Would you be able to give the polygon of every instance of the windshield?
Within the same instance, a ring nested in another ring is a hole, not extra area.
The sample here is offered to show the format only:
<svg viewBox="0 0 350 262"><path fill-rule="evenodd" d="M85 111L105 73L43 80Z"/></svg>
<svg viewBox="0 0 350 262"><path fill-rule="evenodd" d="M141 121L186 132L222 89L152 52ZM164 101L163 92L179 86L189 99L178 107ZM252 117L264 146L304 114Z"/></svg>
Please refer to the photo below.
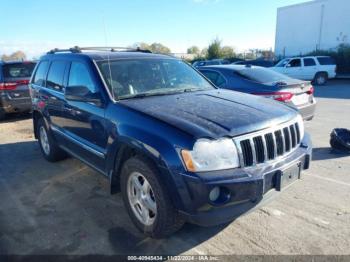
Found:
<svg viewBox="0 0 350 262"><path fill-rule="evenodd" d="M275 67L285 67L290 60L291 59L284 59L282 60L275 65Z"/></svg>
<svg viewBox="0 0 350 262"><path fill-rule="evenodd" d="M246 79L260 83L270 83L277 82L285 80L289 80L291 79L287 76L269 69L260 67L255 67L251 68L247 68L235 71L238 74Z"/></svg>
<svg viewBox="0 0 350 262"><path fill-rule="evenodd" d="M143 95L156 95L201 90L214 89L214 87L190 66L181 61L173 59L125 59L121 60L114 60L97 62L107 85L115 99L122 99L140 96Z"/></svg>

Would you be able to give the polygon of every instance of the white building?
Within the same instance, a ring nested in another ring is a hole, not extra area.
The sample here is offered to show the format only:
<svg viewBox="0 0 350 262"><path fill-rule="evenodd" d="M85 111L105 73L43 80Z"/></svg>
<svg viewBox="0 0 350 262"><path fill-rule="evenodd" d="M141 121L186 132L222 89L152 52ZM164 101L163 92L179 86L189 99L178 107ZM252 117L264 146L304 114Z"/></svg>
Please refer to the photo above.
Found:
<svg viewBox="0 0 350 262"><path fill-rule="evenodd" d="M350 0L315 0L308 2L289 6L278 8L277 13L276 35L275 42L275 52L276 56L293 56L303 54L319 49L325 50L334 49L340 44L345 43L350 44Z"/></svg>

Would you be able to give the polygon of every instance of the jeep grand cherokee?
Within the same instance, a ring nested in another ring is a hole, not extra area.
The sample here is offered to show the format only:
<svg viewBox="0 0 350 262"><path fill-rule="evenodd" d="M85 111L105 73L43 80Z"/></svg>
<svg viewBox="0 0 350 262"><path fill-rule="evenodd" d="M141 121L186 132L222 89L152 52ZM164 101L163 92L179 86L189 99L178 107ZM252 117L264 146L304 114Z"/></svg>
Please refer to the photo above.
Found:
<svg viewBox="0 0 350 262"><path fill-rule="evenodd" d="M309 167L311 152L310 137L305 133L302 118L296 111L272 100L238 92L218 89L193 68L180 60L164 55L154 54L140 50L99 49L95 51L76 47L68 50L53 50L40 59L31 80L34 131L44 157L50 161L61 160L68 154L80 159L110 180L112 193L121 190L125 206L134 224L147 235L154 237L164 237L178 230L185 221L202 225L213 225L227 222L260 205L300 178L301 171Z"/></svg>

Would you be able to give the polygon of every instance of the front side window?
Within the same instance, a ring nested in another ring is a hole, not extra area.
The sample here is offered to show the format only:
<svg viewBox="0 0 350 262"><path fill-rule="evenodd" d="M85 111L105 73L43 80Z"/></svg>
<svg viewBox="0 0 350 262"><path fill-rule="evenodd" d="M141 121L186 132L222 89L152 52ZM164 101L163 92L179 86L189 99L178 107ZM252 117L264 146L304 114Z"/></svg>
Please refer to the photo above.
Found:
<svg viewBox="0 0 350 262"><path fill-rule="evenodd" d="M287 65L290 60L291 59L284 59L282 60L275 65L275 67L285 67Z"/></svg>
<svg viewBox="0 0 350 262"><path fill-rule="evenodd" d="M87 87L93 94L95 91L95 89L93 81L86 65L80 62L72 62L69 75L68 86L83 86Z"/></svg>
<svg viewBox="0 0 350 262"><path fill-rule="evenodd" d="M292 59L289 63L288 65L291 67L301 67L301 59Z"/></svg>
<svg viewBox="0 0 350 262"><path fill-rule="evenodd" d="M195 71L192 67L181 61L174 59L125 59L121 60L101 61L97 64L114 98L119 99L129 98L139 96L167 94L181 92L185 92L212 89L214 88L208 81Z"/></svg>
<svg viewBox="0 0 350 262"><path fill-rule="evenodd" d="M314 59L312 58L304 58L303 61L304 61L304 65L305 67L310 66L315 66L316 64Z"/></svg>
<svg viewBox="0 0 350 262"><path fill-rule="evenodd" d="M56 91L62 92L64 75L65 70L67 63L68 62L62 61L53 61L51 65L48 73L46 87L52 89Z"/></svg>
<svg viewBox="0 0 350 262"><path fill-rule="evenodd" d="M47 71L49 64L49 62L47 61L41 61L39 65L37 71L36 69L35 75L32 81L33 84L41 86L45 86L46 76Z"/></svg>
<svg viewBox="0 0 350 262"><path fill-rule="evenodd" d="M213 83L217 86L221 86L226 83L226 81L224 77L219 73L214 71L207 70L203 70L202 73Z"/></svg>

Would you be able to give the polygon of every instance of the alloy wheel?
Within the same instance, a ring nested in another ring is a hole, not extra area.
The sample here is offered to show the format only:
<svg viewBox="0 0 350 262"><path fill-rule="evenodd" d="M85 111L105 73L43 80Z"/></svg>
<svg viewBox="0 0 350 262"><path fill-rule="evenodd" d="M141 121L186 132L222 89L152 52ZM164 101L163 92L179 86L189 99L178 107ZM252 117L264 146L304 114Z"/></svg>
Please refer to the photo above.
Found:
<svg viewBox="0 0 350 262"><path fill-rule="evenodd" d="M132 210L135 215L140 222L145 225L149 226L153 224L156 218L157 212L157 207L153 191L151 186L147 179L139 172L134 172L128 177L127 188L127 193L129 202Z"/></svg>
<svg viewBox="0 0 350 262"><path fill-rule="evenodd" d="M43 150L46 155L49 155L50 153L50 147L47 134L46 130L43 125L42 127L41 125L40 130L40 142Z"/></svg>

